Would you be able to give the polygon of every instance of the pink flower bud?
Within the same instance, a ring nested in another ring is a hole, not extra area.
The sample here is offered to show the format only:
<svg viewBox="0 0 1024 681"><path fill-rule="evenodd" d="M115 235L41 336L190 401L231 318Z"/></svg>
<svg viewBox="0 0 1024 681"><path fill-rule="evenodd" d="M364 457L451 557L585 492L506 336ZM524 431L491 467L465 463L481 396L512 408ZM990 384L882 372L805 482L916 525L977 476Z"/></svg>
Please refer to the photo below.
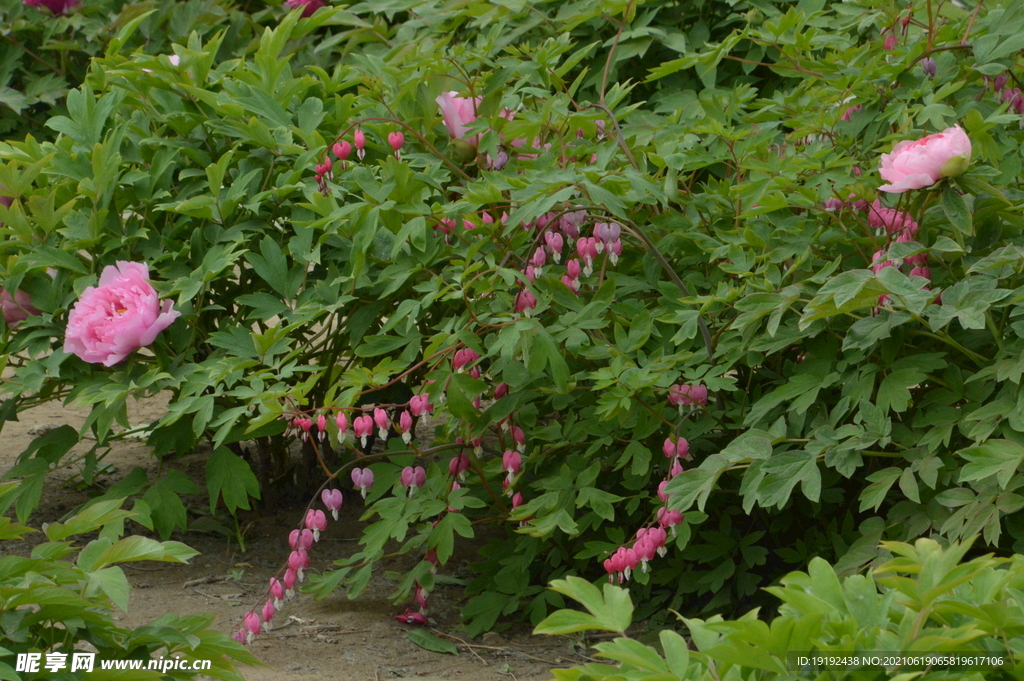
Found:
<svg viewBox="0 0 1024 681"><path fill-rule="evenodd" d="M528 290L523 289L516 297L514 305L514 309L516 313L524 313L528 318L530 315L530 311L536 308L538 304L536 297Z"/></svg>
<svg viewBox="0 0 1024 681"><path fill-rule="evenodd" d="M481 356L469 348L463 348L455 353L452 362L453 369L459 371L469 364L477 361Z"/></svg>
<svg viewBox="0 0 1024 681"><path fill-rule="evenodd" d="M246 614L244 621L244 625L250 634L249 638L250 642L252 637L260 633L261 627L261 623L258 615L254 611Z"/></svg>
<svg viewBox="0 0 1024 681"><path fill-rule="evenodd" d="M464 476L465 472L469 471L471 463L468 455L464 453L453 457L450 461L449 466L450 474L454 477Z"/></svg>
<svg viewBox="0 0 1024 681"><path fill-rule="evenodd" d="M321 413L317 418L317 436L320 441L323 441L326 434L326 419L325 415Z"/></svg>
<svg viewBox="0 0 1024 681"><path fill-rule="evenodd" d="M354 468L351 473L351 478L355 487L361 490L361 496L365 499L367 495L367 491L374 485L374 473L368 468Z"/></svg>
<svg viewBox="0 0 1024 681"><path fill-rule="evenodd" d="M873 255L871 269L873 273L877 275L882 270L888 267L895 267L894 263L885 259L888 251L880 250Z"/></svg>
<svg viewBox="0 0 1024 681"><path fill-rule="evenodd" d="M596 223L594 229L594 236L600 243L608 244L619 239L621 232L621 227L618 223L613 222L609 223Z"/></svg>
<svg viewBox="0 0 1024 681"><path fill-rule="evenodd" d="M579 281L577 280L570 279L568 275L563 275L561 278L561 282L568 288L576 295L578 296Z"/></svg>
<svg viewBox="0 0 1024 681"><path fill-rule="evenodd" d="M894 49L897 43L897 38L895 34L891 33L886 36L884 43L884 49L888 51Z"/></svg>
<svg viewBox="0 0 1024 681"><path fill-rule="evenodd" d="M347 434L348 424L348 420L346 416L343 412L339 412L336 417L336 423L339 435L339 443L343 443Z"/></svg>
<svg viewBox="0 0 1024 681"><path fill-rule="evenodd" d="M235 632L232 636L232 638L242 645L245 645L249 642L246 636L247 632L244 628Z"/></svg>
<svg viewBox="0 0 1024 681"><path fill-rule="evenodd" d="M554 232L547 232L544 236L545 242L548 249L551 252L553 260L556 264L560 262L561 255L564 245L564 240L561 234Z"/></svg>
<svg viewBox="0 0 1024 681"><path fill-rule="evenodd" d="M526 439L523 431L520 427L516 426L511 429L512 437L516 444L516 449L522 453L525 449Z"/></svg>
<svg viewBox="0 0 1024 681"><path fill-rule="evenodd" d="M414 468L410 466L403 469L401 475L401 482L402 486L409 488L409 495L411 496L417 488L422 487L425 482L426 475L423 467L419 466Z"/></svg>
<svg viewBox="0 0 1024 681"><path fill-rule="evenodd" d="M533 265L528 265L524 271L524 274L528 281L532 284L534 283L538 272L534 269Z"/></svg>
<svg viewBox="0 0 1024 681"><path fill-rule="evenodd" d="M325 506L332 514L334 520L338 520L339 516L338 512L342 506L343 502L343 495L341 491L337 489L329 489L323 491L321 497Z"/></svg>
<svg viewBox="0 0 1024 681"><path fill-rule="evenodd" d="M905 263L915 268L918 267L927 267L928 263L928 253L920 253L908 256L904 259Z"/></svg>
<svg viewBox="0 0 1024 681"><path fill-rule="evenodd" d="M509 391L509 387L507 383L502 382L495 387L494 392L494 396L495 400L501 399L507 395Z"/></svg>
<svg viewBox="0 0 1024 681"><path fill-rule="evenodd" d="M411 397L409 404L409 410L414 417L418 417L429 411L429 397L425 394Z"/></svg>
<svg viewBox="0 0 1024 681"><path fill-rule="evenodd" d="M675 443L673 442L671 438L665 438L663 445L663 452L665 456L671 458L675 457L676 447Z"/></svg>
<svg viewBox="0 0 1024 681"><path fill-rule="evenodd" d="M396 619L401 622L409 624L425 625L429 624L429 620L425 614L407 609L407 611L401 615L397 615Z"/></svg>
<svg viewBox="0 0 1024 681"><path fill-rule="evenodd" d="M364 134L360 129L356 129L354 133L354 145L357 150L357 156L361 161L365 156L365 138Z"/></svg>
<svg viewBox="0 0 1024 681"><path fill-rule="evenodd" d="M353 425L355 436L360 439L361 446L366 447L367 438L373 433L373 419L368 415L364 415L355 418Z"/></svg>
<svg viewBox="0 0 1024 681"><path fill-rule="evenodd" d="M582 271L579 261L575 259L571 259L566 262L567 276L572 280L578 281Z"/></svg>
<svg viewBox="0 0 1024 681"><path fill-rule="evenodd" d="M706 406L708 402L708 392L706 386L699 384L694 385L673 385L669 390L668 400L671 405L678 406L681 414L683 410L682 406Z"/></svg>
<svg viewBox="0 0 1024 681"><path fill-rule="evenodd" d="M387 438L390 421L387 413L384 409L378 408L374 409L373 419L378 427L378 436L383 439Z"/></svg>
<svg viewBox="0 0 1024 681"><path fill-rule="evenodd" d="M678 458L674 458L669 473L671 477L675 477L683 472L683 468Z"/></svg>
<svg viewBox="0 0 1024 681"><path fill-rule="evenodd" d="M272 628L271 623L275 610L274 603L270 600L268 600L263 607L262 612L262 617L264 628L269 631Z"/></svg>
<svg viewBox="0 0 1024 681"><path fill-rule="evenodd" d="M282 603L285 598L285 587L280 581L275 578L270 578L270 592L275 601L275 607L280 608Z"/></svg>
<svg viewBox="0 0 1024 681"><path fill-rule="evenodd" d="M544 265L546 264L546 259L547 257L546 252L543 247L537 247L529 263L534 266L536 272L540 274Z"/></svg>
<svg viewBox="0 0 1024 681"><path fill-rule="evenodd" d="M606 249L612 266L617 265L618 259L622 251L622 243L620 239L616 239L607 244Z"/></svg>
<svg viewBox="0 0 1024 681"><path fill-rule="evenodd" d="M283 582L286 589L286 596L290 598L293 594L293 590L294 586L297 581L297 572L289 567L286 571L283 578Z"/></svg>
<svg viewBox="0 0 1024 681"><path fill-rule="evenodd" d="M351 152L352 146L349 142L345 141L334 143L333 147L333 151L335 155L339 160L344 161L347 159Z"/></svg>
<svg viewBox="0 0 1024 681"><path fill-rule="evenodd" d="M326 529L327 525L326 517L323 511L310 509L307 512L305 520L306 528L312 532L314 541L319 541L319 531Z"/></svg>
<svg viewBox="0 0 1024 681"><path fill-rule="evenodd" d="M679 437L676 443L676 457L689 459L689 446L688 442L685 438Z"/></svg>
<svg viewBox="0 0 1024 681"><path fill-rule="evenodd" d="M404 144L405 135L401 132L393 132L388 134L388 142L392 149L398 152Z"/></svg>
<svg viewBox="0 0 1024 681"><path fill-rule="evenodd" d="M503 470L507 472L510 476L518 474L521 468L521 456L518 452L511 450L504 451L502 463Z"/></svg>
<svg viewBox="0 0 1024 681"><path fill-rule="evenodd" d="M671 528L682 523L684 519L683 514L677 510L670 510L663 507L658 509L658 519L659 525L663 528L667 527Z"/></svg>
<svg viewBox="0 0 1024 681"><path fill-rule="evenodd" d="M658 496L661 501L666 502L668 501L669 497L665 490L667 486L669 481L665 480L660 483L658 489Z"/></svg>
<svg viewBox="0 0 1024 681"><path fill-rule="evenodd" d="M300 531L297 529L290 531L289 538L289 545L292 550L299 548L300 535Z"/></svg>
<svg viewBox="0 0 1024 681"><path fill-rule="evenodd" d="M295 572L299 582L302 582L302 570L308 562L308 553L303 549L298 549L290 553L288 560L288 567Z"/></svg>
<svg viewBox="0 0 1024 681"><path fill-rule="evenodd" d="M931 279L931 272L929 267L915 267L910 271L910 276L917 276L922 277L930 281Z"/></svg>
<svg viewBox="0 0 1024 681"><path fill-rule="evenodd" d="M521 506L524 502L523 496L519 491L513 495L512 500L512 506L513 510Z"/></svg>
<svg viewBox="0 0 1024 681"><path fill-rule="evenodd" d="M413 426L413 420L412 416L408 410L403 410L400 415L399 420L399 430L401 433L403 441L407 444L411 441L412 437L411 431Z"/></svg>

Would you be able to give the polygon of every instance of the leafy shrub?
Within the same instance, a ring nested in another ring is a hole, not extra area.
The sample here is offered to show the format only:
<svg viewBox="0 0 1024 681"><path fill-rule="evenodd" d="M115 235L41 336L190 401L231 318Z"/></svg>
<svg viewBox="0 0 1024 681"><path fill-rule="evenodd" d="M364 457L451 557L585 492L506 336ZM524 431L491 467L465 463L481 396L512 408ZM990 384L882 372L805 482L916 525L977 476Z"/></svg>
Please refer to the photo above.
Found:
<svg viewBox="0 0 1024 681"><path fill-rule="evenodd" d="M878 566L870 575L853 575L841 580L834 567L818 557L811 561L807 572L792 572L767 590L781 601L778 616L765 623L755 610L736 620L683 618L695 650L671 628L660 631L655 647L624 635L631 622L632 608L627 591L606 583L603 592L577 576L553 582L550 588L581 603L588 611L558 610L536 627L536 633L562 634L591 630L619 633L621 637L596 645L597 655L615 664L592 663L552 672L557 681L629 681L643 679L665 681L732 680L761 681L802 678L849 679L913 678L922 680L1015 678L1009 671L1024 659L1019 637L1024 625L1024 610L1019 591L1024 579L1024 555L1002 560L989 555L963 561L973 539L944 548L930 539L920 539L913 545L900 542L883 542L882 547L897 556ZM963 660L973 656L1002 659L1002 663L930 668L924 664L802 667L798 656L838 656L883 652L911 657L955 652Z"/></svg>
<svg viewBox="0 0 1024 681"><path fill-rule="evenodd" d="M134 514L120 509L122 499L97 502L63 522L49 524L44 531L50 541L36 545L28 558L9 554L0 559L0 626L3 634L0 649L0 677L16 681L32 679L85 679L89 671L69 672L72 652L84 650L77 644L86 643L95 654L93 673L100 674L100 660L150 659L154 654L211 661L211 668L203 673L218 679L242 681L235 665L257 663L256 659L240 645L221 632L210 630L213 616L164 616L148 625L129 630L117 626L114 621L114 606L127 612L130 584L118 564L144 560L184 563L197 552L178 542L160 542L140 536L122 537L125 521ZM0 539L8 549L13 541L36 531L0 516ZM148 670L130 672L133 679L194 679L198 673L172 669L162 673ZM43 653L38 673L16 673L16 655L26 653ZM64 671L58 674L45 668L48 653L63 654ZM69 538L98 531L99 536L78 547ZM11 482L0 485L0 492L16 485ZM65 559L78 551L78 557L73 563Z"/></svg>
<svg viewBox="0 0 1024 681"><path fill-rule="evenodd" d="M250 57L218 61L222 37L190 37L177 68L145 55L107 54L68 99L69 115L49 121L60 138L0 144L0 180L15 202L0 212L5 290L25 290L39 311L3 336L14 377L4 384L6 416L41 400L60 398L94 408L87 424L98 443L78 462L91 477L131 396L171 391L170 413L146 428L157 457L210 441L209 493L234 513L260 492L248 463L226 446L257 438L264 478L343 476L355 465L374 471L361 550L315 581L320 597L341 586L358 596L388 546L426 558L400 580L396 600L432 587L432 569L484 523L502 528L482 552L465 614L473 634L522 609L536 622L562 600L539 585L570 573L599 572L652 547L636 531L683 521L658 541L674 556L632 571L643 617L665 610L741 612L764 600L759 589L815 555L827 556L847 575L874 557L878 539L934 534L953 540L981 532L987 544L1006 552L1021 534L1023 436L1018 422L1020 163L1019 99L1013 91L1024 11L1018 4L967 14L954 6L894 8L874 0L830 5L811 0L797 4L703 5L677 17L666 4L578 3L555 10L473 4L458 10L427 3L415 15L390 4L322 9L306 20L294 13L260 38ZM68 310L104 268L118 261L146 262L157 289L183 315L144 350L108 370L60 351ZM961 123L973 143L968 173L900 195L879 193L872 172L892 146ZM385 451L363 458L335 426L386 409L385 430L409 407L409 393L427 397L440 421L434 441L409 446L390 436ZM134 509L165 537L188 520L179 496L192 484L172 474L152 482L134 474L115 493L138 496ZM38 502L42 479L81 436L67 431L28 450L13 475L26 477L20 492L3 499L25 517ZM463 139L451 139L436 100L449 91L482 99ZM709 403L685 411L679 385L709 391ZM305 459L297 465L285 455L286 437L304 435ZM410 497L401 472L423 466L427 482ZM353 144L365 138L365 158L334 144ZM613 80L613 66L646 82ZM608 35L603 50L576 40Z"/></svg>
<svg viewBox="0 0 1024 681"><path fill-rule="evenodd" d="M148 55L172 54L171 42L184 42L193 31L202 37L222 29L226 35L222 45L224 56L244 47L252 34L252 18L244 12L232 11L231 4L215 0L190 0L186 2L125 2L121 0L85 0L74 4L62 14L54 15L49 8L26 6L19 0L3 0L0 4L0 24L5 27L4 39L0 44L0 133L6 138L22 138L27 134L48 138L55 134L44 126L52 116L66 113L65 98L70 90L81 85L89 68L92 57L110 52L130 53L143 48Z"/></svg>

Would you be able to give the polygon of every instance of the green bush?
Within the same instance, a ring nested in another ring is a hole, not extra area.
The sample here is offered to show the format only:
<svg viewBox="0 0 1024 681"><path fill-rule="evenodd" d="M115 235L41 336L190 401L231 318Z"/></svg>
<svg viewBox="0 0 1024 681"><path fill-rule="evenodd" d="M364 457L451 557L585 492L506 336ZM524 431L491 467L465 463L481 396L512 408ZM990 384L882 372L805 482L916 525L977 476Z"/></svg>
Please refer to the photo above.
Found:
<svg viewBox="0 0 1024 681"><path fill-rule="evenodd" d="M120 509L122 499L97 502L63 522L49 524L44 531L49 541L35 545L29 557L5 555L0 561L0 678L9 680L111 678L116 672L101 672L101 660L149 660L153 655L211 661L211 668L202 673L226 681L241 681L236 665L258 663L244 647L221 632L209 629L214 617L166 615L147 625L128 630L114 624L114 606L127 612L130 586L119 564L142 560L186 563L197 552L178 542L160 542L140 536L122 537L125 521L135 514ZM35 530L15 524L0 516L0 537L6 554L16 540ZM131 679L194 679L199 672L172 669L162 672L143 670L130 672ZM17 654L41 654L41 663L36 673L15 671ZM73 652L94 651L93 669L70 671ZM69 538L99 530L99 536L78 547ZM46 668L48 653L63 655L57 672ZM0 484L0 491L6 492L18 482ZM65 558L77 552L74 563Z"/></svg>
<svg viewBox="0 0 1024 681"><path fill-rule="evenodd" d="M253 33L253 18L247 13L232 10L231 4L216 0L189 0L185 2L125 2L121 0L82 0L63 15L54 16L49 9L22 5L21 0L0 0L0 26L4 26L4 35L0 45L0 134L6 139L22 138L27 134L50 139L55 133L44 126L53 115L66 114L65 98L69 91L81 85L94 57L109 52L132 52L143 49L148 55L172 54L172 42L185 42L192 32L205 36L219 30L226 34L222 47L226 56L245 48Z"/></svg>
<svg viewBox="0 0 1024 681"><path fill-rule="evenodd" d="M1 212L0 279L9 295L23 289L41 313L5 330L1 352L14 376L4 382L4 417L49 398L93 407L84 429L33 444L10 475L25 482L3 500L24 519L35 507L50 464L79 466L89 481L119 425L144 427L158 457L212 443L207 482L212 506L244 511L261 491L236 442L257 439L264 484L291 476L315 488L325 469L347 482L349 468L369 466L375 474L361 550L315 580L319 597L343 586L355 598L387 551L428 556L400 580L395 599L432 585L432 569L485 522L501 529L482 551L465 616L474 635L519 610L538 622L562 599L540 585L571 573L591 574L666 512L658 487L685 517L664 558L633 574L641 618L665 611L739 613L765 601L759 589L815 556L828 557L846 576L873 558L878 540L933 535L954 541L980 532L989 546L1007 554L1022 537L1024 429L1019 413L1020 302L1020 114L1012 111L1024 10L1019 4L967 13L952 5L808 2L705 5L674 15L673 5L583 2L557 6L398 4L324 8L305 20L292 13L239 58L220 59L223 34L174 47L182 63L110 50L68 98L68 114L48 121L58 139L0 144L0 182L15 201ZM108 369L60 351L70 309L104 269L118 261L146 262L158 291L182 315L145 350ZM878 192L878 158L896 144L962 123L974 147L968 172L901 195ZM426 394L441 420L434 441L407 446L391 436L383 453L353 458L352 437L340 443L333 419L388 409L396 422L411 393ZM550 254L531 282L526 268L556 223L565 237L564 259L575 257L574 224L584 238L611 222L621 229L622 256L601 253L573 290ZM188 521L179 495L195 488L178 475L150 481L138 472L116 489L164 539ZM435 100L446 91L482 98L467 137L480 134L479 146L449 138ZM128 424L125 400L161 391L174 394L169 413L154 424ZM321 417L331 440L310 437L300 464L286 456L286 440ZM683 413L669 401L677 384L704 385L710 404ZM680 473L658 451L683 436L695 465ZM333 143L353 141L356 128L367 137L366 159L334 157ZM402 469L425 466L427 485L410 497L401 483ZM503 496L504 454L519 446L523 463ZM471 480L455 489L447 456L464 453ZM89 430L97 444L78 460L63 456ZM883 218L917 226L902 239L875 225ZM930 266L929 278L911 274L913 261ZM400 159L386 140L404 133Z"/></svg>
<svg viewBox="0 0 1024 681"><path fill-rule="evenodd" d="M594 645L598 655L614 664L593 663L552 671L557 681L758 681L804 679L867 681L875 679L914 679L918 681L1002 679L1019 678L1019 667L1024 658L1020 635L1024 630L1024 606L1020 590L1024 582L1024 555L1005 560L988 555L964 561L973 539L944 548L930 539L920 539L913 545L900 542L883 542L882 547L896 555L866 575L855 575L840 579L835 568L820 558L812 559L807 572L792 572L767 591L780 600L779 615L766 623L755 610L736 620L724 620L719 614L706 620L683 618L693 644L671 629L661 630L653 646L626 636L633 610L627 591L606 583L603 593L587 581L574 577L553 582L550 588L581 603L588 611L559 610L538 625L535 633L562 634L591 630L619 633L618 639ZM810 665L800 660L798 653L809 658L886 654L892 657L954 657L962 662L978 656L984 660L977 664L901 664L893 660L883 664Z"/></svg>

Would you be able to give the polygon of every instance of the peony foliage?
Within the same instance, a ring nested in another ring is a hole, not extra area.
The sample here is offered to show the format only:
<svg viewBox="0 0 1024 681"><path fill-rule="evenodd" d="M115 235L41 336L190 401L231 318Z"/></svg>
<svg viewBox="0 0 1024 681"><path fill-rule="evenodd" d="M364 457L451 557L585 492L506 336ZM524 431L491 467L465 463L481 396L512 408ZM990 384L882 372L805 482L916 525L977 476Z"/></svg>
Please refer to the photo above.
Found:
<svg viewBox="0 0 1024 681"><path fill-rule="evenodd" d="M1 209L0 279L10 301L25 294L36 313L3 326L4 420L45 399L92 406L83 431L27 450L11 476L23 483L0 499L25 519L36 507L50 465L73 467L90 484L111 441L136 427L162 459L207 444L210 509L236 515L289 480L316 504L327 486L361 490L367 523L358 551L347 557L310 553L311 591L321 598L341 587L356 598L390 553L422 558L396 580L396 602L430 590L465 539L483 538L463 615L475 635L518 611L538 622L564 601L543 584L572 574L630 584L644 618L670 607L690 616L772 606L760 589L819 555L847 576L878 557L879 540L980 538L988 550L1009 554L1024 540L1024 420L1020 415L1021 299L1021 57L1024 8L1011 2L970 11L923 1L897 7L877 0L676 4L584 1L558 5L386 3L294 9L245 47L223 48L232 32L194 33L172 46L179 63L118 47L99 57L47 127L59 134L48 142L32 136L0 143L0 184L13 203ZM146 266L145 309L165 315L97 360L68 352L74 314L118 261ZM188 480L136 471L119 483L115 494L133 496L138 519L166 537L198 516L179 496L197 491ZM173 395L167 415L150 425L127 422L126 400L163 391ZM433 439L405 441L414 415L437 425ZM926 159L900 159L916 139ZM95 439L84 454L66 454L88 434ZM958 129L954 146L926 142Z"/></svg>

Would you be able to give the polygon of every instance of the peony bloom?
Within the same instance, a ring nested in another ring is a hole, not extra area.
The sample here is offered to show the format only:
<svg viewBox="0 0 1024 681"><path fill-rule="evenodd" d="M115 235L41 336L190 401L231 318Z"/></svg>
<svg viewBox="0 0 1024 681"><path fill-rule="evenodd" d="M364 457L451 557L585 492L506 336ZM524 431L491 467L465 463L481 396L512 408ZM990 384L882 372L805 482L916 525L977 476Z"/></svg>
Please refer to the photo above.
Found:
<svg viewBox="0 0 1024 681"><path fill-rule="evenodd" d="M943 178L956 176L965 172L971 160L972 146L967 134L957 125L940 132L914 141L906 140L898 143L890 154L882 154L880 174L889 183L880 187L881 192L900 193L933 185Z"/></svg>
<svg viewBox="0 0 1024 681"><path fill-rule="evenodd" d="M283 4L291 9L303 8L302 18L310 17L318 9L325 6L324 0L288 0Z"/></svg>
<svg viewBox="0 0 1024 681"><path fill-rule="evenodd" d="M23 0L23 5L27 6L42 7L46 7L55 15L61 15L65 14L72 9L78 4L79 0Z"/></svg>
<svg viewBox="0 0 1024 681"><path fill-rule="evenodd" d="M98 287L88 287L69 312L64 351L75 354L85 361L111 366L121 361L136 349L151 344L159 333L170 325L182 313L172 310L172 301L166 300L161 304L157 293L148 281L148 265L118 260L116 266L107 266L101 274Z"/></svg>
<svg viewBox="0 0 1024 681"><path fill-rule="evenodd" d="M476 120L476 107L483 101L481 97L471 98L459 97L457 92L449 92L440 94L435 100L440 107L446 129L453 139L465 139L467 126ZM479 134L466 140L475 146L479 141Z"/></svg>
<svg viewBox="0 0 1024 681"><path fill-rule="evenodd" d="M9 326L24 320L31 316L40 314L40 311L32 305L28 294L20 290L16 291L13 297L4 289L0 288L0 306L5 323Z"/></svg>

